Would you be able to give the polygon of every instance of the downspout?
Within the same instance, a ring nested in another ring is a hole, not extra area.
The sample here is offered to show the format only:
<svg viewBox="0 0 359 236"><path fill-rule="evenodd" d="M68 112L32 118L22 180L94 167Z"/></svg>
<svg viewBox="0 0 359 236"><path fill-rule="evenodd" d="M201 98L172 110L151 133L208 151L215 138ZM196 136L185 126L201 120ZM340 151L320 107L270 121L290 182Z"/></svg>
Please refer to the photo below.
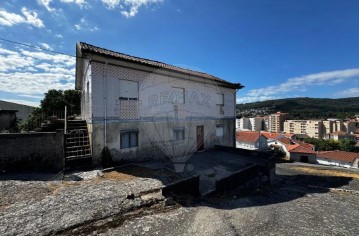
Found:
<svg viewBox="0 0 359 236"><path fill-rule="evenodd" d="M107 146L107 67L108 63L106 59L106 61L104 70L103 79L103 96L105 105L104 108L104 147L106 150Z"/></svg>
<svg viewBox="0 0 359 236"><path fill-rule="evenodd" d="M235 103L234 110L234 137L233 141L234 139L233 147L236 148L236 93L240 90L238 89L237 88L234 94L234 99Z"/></svg>

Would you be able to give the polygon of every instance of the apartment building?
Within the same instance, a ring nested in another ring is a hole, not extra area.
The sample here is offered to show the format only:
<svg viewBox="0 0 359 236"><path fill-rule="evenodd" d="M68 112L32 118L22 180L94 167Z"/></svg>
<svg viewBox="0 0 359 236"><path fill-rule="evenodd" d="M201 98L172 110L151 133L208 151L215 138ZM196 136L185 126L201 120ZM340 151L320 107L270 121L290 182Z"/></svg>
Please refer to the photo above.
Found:
<svg viewBox="0 0 359 236"><path fill-rule="evenodd" d="M278 112L273 114L272 114L268 116L268 131L273 132L280 132L284 130L284 121L293 118L288 113L284 113Z"/></svg>
<svg viewBox="0 0 359 236"><path fill-rule="evenodd" d="M284 122L284 132L292 134L305 134L311 137L316 138L322 138L323 136L323 121L319 120L288 120Z"/></svg>
<svg viewBox="0 0 359 236"><path fill-rule="evenodd" d="M264 122L265 122L263 117L259 117L247 118L244 117L236 120L236 128L240 130L247 130L256 131L260 131L264 130Z"/></svg>

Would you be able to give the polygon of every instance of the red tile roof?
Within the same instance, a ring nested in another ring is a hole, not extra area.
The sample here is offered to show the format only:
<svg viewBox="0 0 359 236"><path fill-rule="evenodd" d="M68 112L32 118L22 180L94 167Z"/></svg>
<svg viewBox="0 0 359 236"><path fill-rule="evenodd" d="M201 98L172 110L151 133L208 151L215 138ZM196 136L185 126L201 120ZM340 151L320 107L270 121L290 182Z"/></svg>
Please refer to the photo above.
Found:
<svg viewBox="0 0 359 236"><path fill-rule="evenodd" d="M286 133L284 134L283 135L289 138L290 138L295 134Z"/></svg>
<svg viewBox="0 0 359 236"><path fill-rule="evenodd" d="M284 137L277 140L286 145L289 145L294 144L292 140L291 142L291 139L286 137Z"/></svg>
<svg viewBox="0 0 359 236"><path fill-rule="evenodd" d="M316 152L311 149L311 148L297 144L298 145L290 145L293 146L297 146L295 147L294 147L289 150L288 151L292 153L292 152L295 153L299 153L312 154L316 154Z"/></svg>
<svg viewBox="0 0 359 236"><path fill-rule="evenodd" d="M256 142L259 138L261 135L261 133L260 132L250 131L238 131L240 132L236 132L236 140L246 142Z"/></svg>
<svg viewBox="0 0 359 236"><path fill-rule="evenodd" d="M283 134L279 133L275 133L269 132L262 132L262 135L266 137L267 138L274 139L278 139L276 138Z"/></svg>
<svg viewBox="0 0 359 236"><path fill-rule="evenodd" d="M104 56L123 60L150 66L157 68L166 69L174 71L204 78L224 83L228 86L238 89L245 87L238 83L231 83L212 75L205 73L196 71L175 66L171 65L161 62L153 60L132 56L125 54L106 49L88 44L83 42L79 42L78 47L82 53L88 52L89 53L93 53Z"/></svg>
<svg viewBox="0 0 359 236"><path fill-rule="evenodd" d="M325 158L334 160L347 162L351 163L355 161L358 157L359 159L359 153L350 152L340 151L328 151L324 152L319 152L317 156L317 158Z"/></svg>

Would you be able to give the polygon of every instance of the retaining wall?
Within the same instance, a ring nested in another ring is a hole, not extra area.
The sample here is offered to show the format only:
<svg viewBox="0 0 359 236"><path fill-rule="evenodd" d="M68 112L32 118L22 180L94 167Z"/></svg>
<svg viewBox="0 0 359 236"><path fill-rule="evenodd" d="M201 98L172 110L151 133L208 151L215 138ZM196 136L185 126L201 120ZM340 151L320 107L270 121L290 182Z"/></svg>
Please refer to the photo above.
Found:
<svg viewBox="0 0 359 236"><path fill-rule="evenodd" d="M0 164L2 169L13 171L27 170L36 171L59 171L63 169L64 162L63 159L63 149L64 145L63 140L63 131L56 131L58 132L30 133L8 134L0 134Z"/></svg>
<svg viewBox="0 0 359 236"><path fill-rule="evenodd" d="M199 188L199 176L195 176L182 180L178 181L168 185L162 189L162 194L165 196L172 194L186 194L190 195L199 196L200 195Z"/></svg>

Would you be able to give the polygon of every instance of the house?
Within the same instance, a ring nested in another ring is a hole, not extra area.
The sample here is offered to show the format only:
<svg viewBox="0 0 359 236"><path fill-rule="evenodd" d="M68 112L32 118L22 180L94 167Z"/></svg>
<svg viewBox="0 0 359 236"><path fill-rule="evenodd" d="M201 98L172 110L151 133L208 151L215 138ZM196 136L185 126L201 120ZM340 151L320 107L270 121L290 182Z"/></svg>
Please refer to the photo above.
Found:
<svg viewBox="0 0 359 236"><path fill-rule="evenodd" d="M290 160L293 161L311 163L315 164L317 163L316 158L316 152L309 146L304 145L300 144L296 144L292 145L287 145L286 148L286 153Z"/></svg>
<svg viewBox="0 0 359 236"><path fill-rule="evenodd" d="M356 141L356 136L352 134L349 134L343 131L336 131L338 132L334 132L326 135L325 138L326 139L332 139L337 141L340 140L347 139L351 140Z"/></svg>
<svg viewBox="0 0 359 236"><path fill-rule="evenodd" d="M237 132L236 133L236 148L248 149L249 150L267 151L268 146L267 143L267 139L261 132L251 131L239 131Z"/></svg>
<svg viewBox="0 0 359 236"><path fill-rule="evenodd" d="M350 168L358 168L359 162L359 153L340 151L326 151L322 152L317 153L317 161L319 164L326 165L332 165Z"/></svg>
<svg viewBox="0 0 359 236"><path fill-rule="evenodd" d="M215 144L235 147L235 115L236 91L244 86L228 82L212 75L175 66L152 60L132 56L80 42L76 48L76 89L82 90L81 107L82 118L87 122L92 149L93 163L98 165L103 150L108 150L114 161L126 160L131 161L167 157L176 162L184 162L196 151L213 148Z"/></svg>
<svg viewBox="0 0 359 236"><path fill-rule="evenodd" d="M35 108L35 107L30 106L26 105L9 102L0 100L0 110L15 110L17 111L16 116L17 120L19 121L28 119L29 115L32 113Z"/></svg>

